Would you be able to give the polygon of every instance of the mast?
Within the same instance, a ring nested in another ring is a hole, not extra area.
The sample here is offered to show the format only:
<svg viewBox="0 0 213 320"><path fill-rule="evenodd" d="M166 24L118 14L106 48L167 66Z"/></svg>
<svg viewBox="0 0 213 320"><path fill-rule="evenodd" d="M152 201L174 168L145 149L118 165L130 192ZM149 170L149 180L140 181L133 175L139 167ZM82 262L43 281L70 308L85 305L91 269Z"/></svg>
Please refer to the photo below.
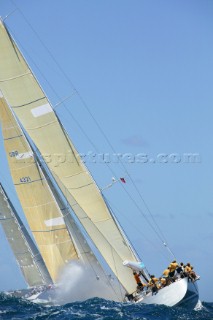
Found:
<svg viewBox="0 0 213 320"><path fill-rule="evenodd" d="M18 265L29 287L37 286L42 285L48 285L52 283L52 281L47 269L41 256L37 248L31 238L28 232L8 197L3 187L0 182L0 222L1 224L7 239L14 254Z"/></svg>
<svg viewBox="0 0 213 320"><path fill-rule="evenodd" d="M61 125L48 100L15 43L2 23L0 25L0 88L17 117L43 157L47 156L51 159L47 164L54 178L67 199L75 214L109 266L129 294L135 291L135 282L131 270L123 266L123 261L127 260L132 261L137 261L137 258L129 246L113 219L110 212L107 207L99 189L85 166L81 161L73 144L64 129ZM54 162L54 157L61 157L63 160L57 167Z"/></svg>

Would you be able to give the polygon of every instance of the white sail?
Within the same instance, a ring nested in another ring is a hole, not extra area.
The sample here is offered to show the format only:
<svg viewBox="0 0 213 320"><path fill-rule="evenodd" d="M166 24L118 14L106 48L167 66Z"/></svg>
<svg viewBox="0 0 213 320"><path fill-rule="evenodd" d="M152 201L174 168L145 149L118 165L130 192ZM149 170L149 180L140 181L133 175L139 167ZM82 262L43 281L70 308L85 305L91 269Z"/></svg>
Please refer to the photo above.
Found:
<svg viewBox="0 0 213 320"><path fill-rule="evenodd" d="M60 209L52 193L44 176L35 159L31 148L21 130L4 98L0 97L0 116L2 127L2 131L4 139L4 144L13 181L21 204L32 232L51 277L55 283L57 280L59 273L66 264L72 260L78 260L78 255L72 240L69 234Z"/></svg>
<svg viewBox="0 0 213 320"><path fill-rule="evenodd" d="M18 118L29 135L36 145L42 155L49 157L48 166L56 179L62 191L66 191L67 198L75 213L96 246L112 270L129 293L135 292L135 281L130 270L126 268L122 264L124 260L138 261L128 243L116 225L105 203L99 190L87 169L81 162L75 149L72 143L62 127L46 97L25 61L19 50L3 24L1 22L0 27L0 88ZM55 156L63 158L61 163L56 167L53 160Z"/></svg>
<svg viewBox="0 0 213 320"><path fill-rule="evenodd" d="M11 202L8 198L6 193L1 184L0 185L0 222L5 233L6 237L15 256L16 260L25 279L29 287L37 286L42 285L48 285L52 283L51 278L47 270L43 260L37 248L31 238L28 232L23 224Z"/></svg>

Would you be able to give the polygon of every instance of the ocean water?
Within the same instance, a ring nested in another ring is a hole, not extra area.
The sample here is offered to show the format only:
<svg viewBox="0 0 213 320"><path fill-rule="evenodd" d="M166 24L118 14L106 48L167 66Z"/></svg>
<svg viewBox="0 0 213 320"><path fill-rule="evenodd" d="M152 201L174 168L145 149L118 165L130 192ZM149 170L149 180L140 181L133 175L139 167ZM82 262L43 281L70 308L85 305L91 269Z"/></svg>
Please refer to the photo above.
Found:
<svg viewBox="0 0 213 320"><path fill-rule="evenodd" d="M196 310L190 311L184 308L178 307L169 308L164 306L125 304L117 303L100 299L92 299L82 302L71 303L63 306L45 306L29 302L25 300L16 298L12 298L4 294L0 294L0 319L16 320L21 319L41 320L46 319L50 320L54 319L67 320L77 319L92 320L139 320L197 320L195 319L204 320L213 320L213 303L207 303L203 302L201 306Z"/></svg>

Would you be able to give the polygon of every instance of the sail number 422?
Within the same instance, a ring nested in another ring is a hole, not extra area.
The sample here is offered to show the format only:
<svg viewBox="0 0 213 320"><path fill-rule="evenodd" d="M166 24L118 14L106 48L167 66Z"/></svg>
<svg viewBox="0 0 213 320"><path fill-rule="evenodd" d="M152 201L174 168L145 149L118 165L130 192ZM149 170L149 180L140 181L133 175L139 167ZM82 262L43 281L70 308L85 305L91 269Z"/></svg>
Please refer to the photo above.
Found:
<svg viewBox="0 0 213 320"><path fill-rule="evenodd" d="M26 177L24 177L20 178L20 182L22 183L26 183L31 182L31 178L28 176Z"/></svg>

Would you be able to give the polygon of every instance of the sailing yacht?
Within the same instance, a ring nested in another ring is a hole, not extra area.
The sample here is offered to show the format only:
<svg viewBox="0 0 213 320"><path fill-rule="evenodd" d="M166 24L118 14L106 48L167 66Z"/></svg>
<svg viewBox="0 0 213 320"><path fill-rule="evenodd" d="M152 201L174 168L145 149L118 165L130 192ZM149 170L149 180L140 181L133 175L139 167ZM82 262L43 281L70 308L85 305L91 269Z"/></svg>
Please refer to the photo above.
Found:
<svg viewBox="0 0 213 320"><path fill-rule="evenodd" d="M79 157L76 149L52 107L50 102L42 89L4 23L0 22L0 117L5 149L13 181L18 197L39 251L50 278L51 290L46 289L28 298L33 300L50 301L57 303L64 303L64 296L59 294L63 289L60 284L60 278L65 274L69 274L68 270L74 266L80 266L85 277L82 285L91 287L83 294L79 285L70 291L70 301L98 297L121 302L130 300L137 303L176 305L183 303L194 307L198 300L198 290L196 282L189 281L187 277L179 280L161 289L154 296L150 291L143 292L137 291L137 285L133 276L133 271L139 271L144 282L149 282L150 274L142 263L140 258L132 246L106 202L100 190L86 167ZM62 156L70 161L61 161L57 167L51 159L55 155ZM72 272L68 281L75 279L75 267ZM44 165L38 158L49 158Z"/></svg>

